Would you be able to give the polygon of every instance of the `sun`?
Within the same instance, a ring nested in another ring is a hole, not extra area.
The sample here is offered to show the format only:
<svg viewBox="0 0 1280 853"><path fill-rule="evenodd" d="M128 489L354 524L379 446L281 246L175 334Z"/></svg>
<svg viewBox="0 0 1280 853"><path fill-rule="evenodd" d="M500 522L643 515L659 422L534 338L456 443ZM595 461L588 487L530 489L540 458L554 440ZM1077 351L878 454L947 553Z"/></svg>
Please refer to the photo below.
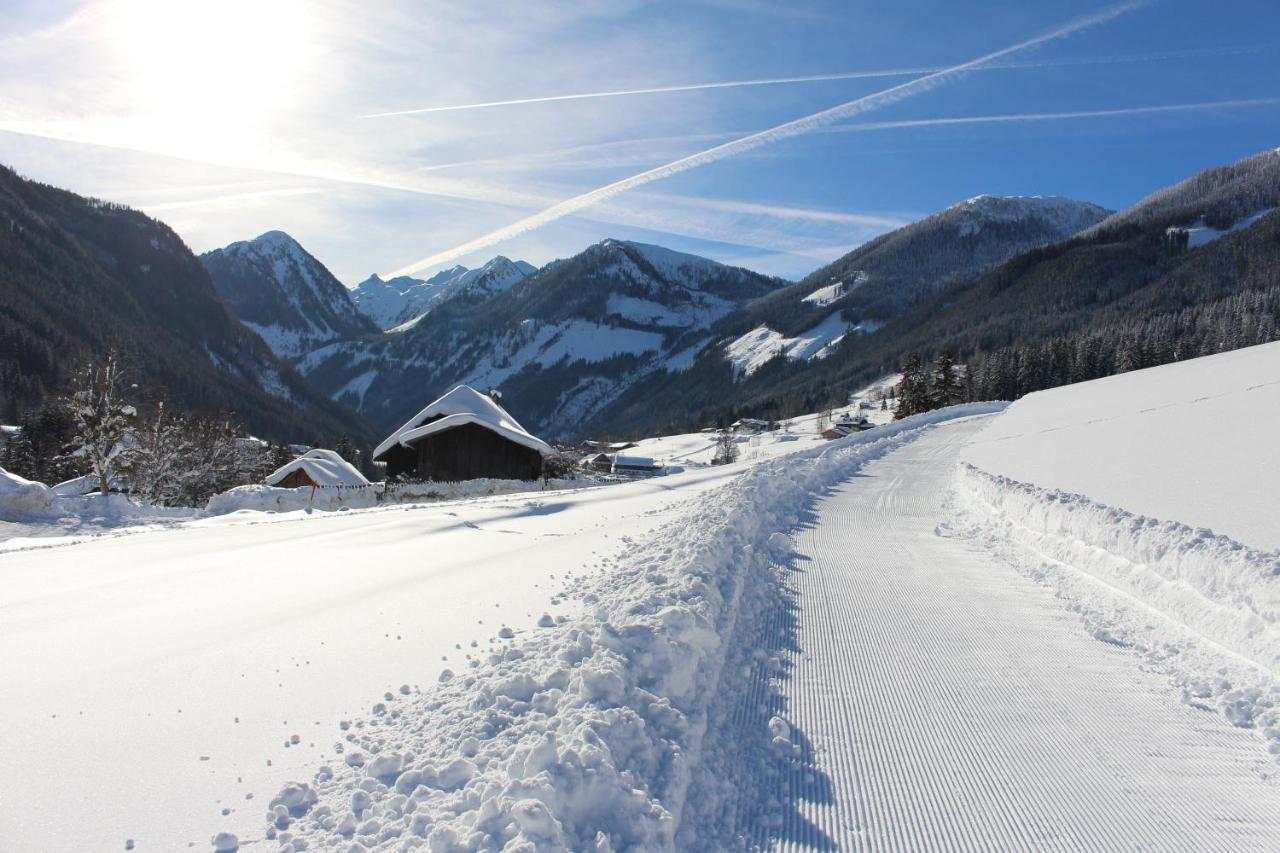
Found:
<svg viewBox="0 0 1280 853"><path fill-rule="evenodd" d="M295 105L306 79L307 64L317 53L313 40L313 23L305 0L114 0L107 9L105 32L120 71L114 86L118 108L163 136L214 149L240 146L262 130L272 116Z"/></svg>

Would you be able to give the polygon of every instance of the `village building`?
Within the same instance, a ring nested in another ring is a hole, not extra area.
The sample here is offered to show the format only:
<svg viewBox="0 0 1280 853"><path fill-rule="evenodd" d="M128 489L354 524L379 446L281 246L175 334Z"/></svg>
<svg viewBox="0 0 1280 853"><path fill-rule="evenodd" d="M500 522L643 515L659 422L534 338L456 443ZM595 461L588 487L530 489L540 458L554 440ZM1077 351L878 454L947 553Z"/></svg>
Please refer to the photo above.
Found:
<svg viewBox="0 0 1280 853"><path fill-rule="evenodd" d="M550 446L524 429L497 401L465 385L459 385L424 408L375 448L373 461L385 463L388 477L440 481L460 481L483 478L531 480L541 477L545 457L555 453Z"/></svg>
<svg viewBox="0 0 1280 853"><path fill-rule="evenodd" d="M770 422L765 420L750 418L743 418L736 421L731 425L730 429L735 432L740 433L762 433L770 430Z"/></svg>
<svg viewBox="0 0 1280 853"><path fill-rule="evenodd" d="M616 453L612 454L601 452L584 457L580 465L604 473L619 474L633 476L655 475L662 472L664 468L663 464L651 458Z"/></svg>
<svg viewBox="0 0 1280 853"><path fill-rule="evenodd" d="M266 478L265 485L282 488L352 486L366 486L370 483L358 470L334 451L317 448L308 451L296 459L279 468Z"/></svg>

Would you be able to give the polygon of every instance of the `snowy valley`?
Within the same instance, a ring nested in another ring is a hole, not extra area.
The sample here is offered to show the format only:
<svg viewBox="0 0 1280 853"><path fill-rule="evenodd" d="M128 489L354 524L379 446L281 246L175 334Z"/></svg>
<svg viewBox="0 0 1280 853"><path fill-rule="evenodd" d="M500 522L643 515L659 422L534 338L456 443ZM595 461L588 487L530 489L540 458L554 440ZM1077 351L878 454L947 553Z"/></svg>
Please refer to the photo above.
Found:
<svg viewBox="0 0 1280 853"><path fill-rule="evenodd" d="M1280 847L1280 488L1280 151L1267 151L1193 175L1118 211L1057 196L975 196L864 241L795 282L637 240L606 238L545 264L447 253L349 288L295 238L275 229L195 256L175 231L142 213L0 172L0 607L0 650L7 701L0 705L0 850L429 851L1014 850L1274 850Z"/></svg>

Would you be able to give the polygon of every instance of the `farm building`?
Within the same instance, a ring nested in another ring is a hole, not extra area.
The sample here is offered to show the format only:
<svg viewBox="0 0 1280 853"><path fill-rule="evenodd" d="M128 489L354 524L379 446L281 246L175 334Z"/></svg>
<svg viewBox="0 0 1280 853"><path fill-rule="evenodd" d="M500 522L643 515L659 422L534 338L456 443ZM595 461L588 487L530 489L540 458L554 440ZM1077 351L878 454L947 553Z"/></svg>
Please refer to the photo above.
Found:
<svg viewBox="0 0 1280 853"><path fill-rule="evenodd" d="M742 418L731 424L730 429L737 433L762 433L770 430L770 422L765 420L750 418Z"/></svg>
<svg viewBox="0 0 1280 853"><path fill-rule="evenodd" d="M604 473L635 475L644 475L661 473L664 466L651 458L619 454L612 455L602 452L585 457L580 464L585 467Z"/></svg>
<svg viewBox="0 0 1280 853"><path fill-rule="evenodd" d="M334 451L317 448L308 451L296 459L279 468L266 478L265 485L287 488L326 486L361 486L369 484L367 479L356 469Z"/></svg>
<svg viewBox="0 0 1280 853"><path fill-rule="evenodd" d="M418 480L459 481L483 478L533 480L541 476L544 458L554 452L550 446L527 431L495 400L465 385L459 385L423 409L379 445L373 452L373 461L386 463L388 478L401 477Z"/></svg>

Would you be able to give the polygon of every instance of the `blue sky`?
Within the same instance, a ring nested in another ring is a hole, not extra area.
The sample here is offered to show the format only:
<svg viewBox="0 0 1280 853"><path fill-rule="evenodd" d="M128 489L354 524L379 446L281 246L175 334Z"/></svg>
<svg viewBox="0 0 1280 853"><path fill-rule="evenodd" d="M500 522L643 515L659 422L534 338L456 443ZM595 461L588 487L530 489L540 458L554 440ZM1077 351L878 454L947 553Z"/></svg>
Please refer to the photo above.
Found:
<svg viewBox="0 0 1280 853"><path fill-rule="evenodd" d="M705 2L373 3L292 0L108 0L92 4L3 0L6 28L0 44L0 160L34 178L142 208L170 224L199 252L275 228L292 234L350 285L373 273L479 263L498 253L540 264L608 236L652 242L796 278L884 231L979 193L1070 196L1117 208L1196 171L1280 145L1280 4L1255 0L1134 4L995 2L796 3ZM557 100L424 112L405 111L557 96L880 71L912 73ZM668 169L684 158L850 102L847 113ZM928 77L1065 28L1069 30L963 71ZM599 189L650 171L652 177L602 194ZM906 84L894 98L875 94Z"/></svg>

